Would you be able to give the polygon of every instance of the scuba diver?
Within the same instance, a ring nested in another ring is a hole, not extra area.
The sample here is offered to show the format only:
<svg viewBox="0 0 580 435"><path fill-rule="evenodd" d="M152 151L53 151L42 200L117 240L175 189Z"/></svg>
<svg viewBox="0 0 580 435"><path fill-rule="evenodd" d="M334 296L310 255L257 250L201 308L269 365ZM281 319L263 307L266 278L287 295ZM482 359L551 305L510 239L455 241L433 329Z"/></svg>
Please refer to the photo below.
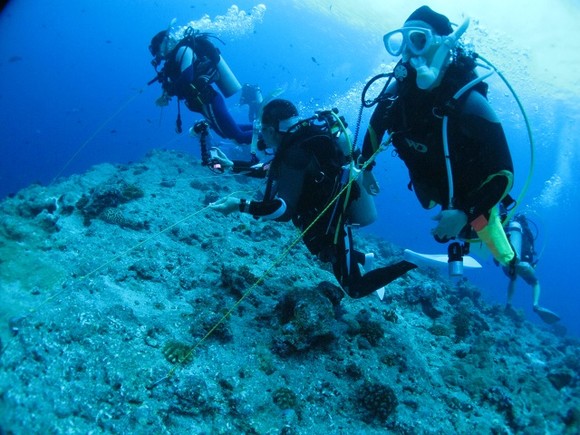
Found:
<svg viewBox="0 0 580 435"><path fill-rule="evenodd" d="M181 134L182 126L179 101L184 100L186 105L191 111L202 114L210 127L222 138L231 139L240 144L248 144L252 142L253 130L252 117L249 123L237 123L226 108L224 97L229 97L242 90L240 105L248 104L250 116L255 116L262 102L261 90L256 86L245 84L243 88L221 55L219 50L209 39L211 35L188 27L183 32L183 37L179 38L170 29L161 31L152 38L149 49L154 58L152 63L158 75L149 84L160 82L164 93L156 101L157 106L167 106L172 96L176 96L178 100L178 115L176 123L176 131ZM214 88L214 82L221 93ZM196 133L192 127L190 133ZM163 68L158 68L163 62Z"/></svg>
<svg viewBox="0 0 580 435"><path fill-rule="evenodd" d="M498 215L497 204L512 201L508 194L512 188L514 167L502 125L486 98L487 86L476 74L476 55L468 52L457 43L469 24L468 19L454 30L448 18L423 5L412 13L401 28L387 33L383 39L387 51L394 56L402 56L389 80L382 91L365 134L361 161L368 161L381 146L382 137L388 132L396 153L406 165L410 178L408 188L414 192L424 209L430 209L439 204L441 210L434 218L439 224L431 231L437 241L445 243L453 239L466 240L474 231L490 250L497 261L514 273L517 258L508 241ZM377 194L380 188L370 173L376 162L372 161L363 175L365 185L370 194Z"/></svg>
<svg viewBox="0 0 580 435"><path fill-rule="evenodd" d="M296 108L289 100L275 99L264 105L261 122L262 135L266 145L274 151L274 158L270 166L263 200L240 199L230 196L211 204L211 208L226 215L236 211L247 213L260 218L285 222L291 220L302 233L302 239L309 251L323 262L331 263L335 277L345 292L352 298L361 298L375 291L382 297L383 287L418 266L405 260L372 270L371 261L375 261L373 253L365 254L354 249L351 225L366 225L375 220L376 214L373 200L356 182L352 182L350 170L356 170L351 164L355 153L339 144L347 133L342 120L338 123L335 111L318 112L316 116L305 120L300 118ZM334 127L335 122L343 126L337 136ZM368 271L363 275L362 266Z"/></svg>
<svg viewBox="0 0 580 435"><path fill-rule="evenodd" d="M530 223L534 224L522 214L516 214L509 222L505 229L510 242L520 261L515 265L515 273L510 273L510 269L504 266L503 269L509 280L507 298L506 311L509 313L513 312L512 304L512 300L515 290L516 279L519 275L528 285L532 286L533 294L533 309L544 322L550 324L556 323L560 318L557 314L539 305L540 292L541 292L539 280L536 275L535 268L539 259L535 250L535 241L537 237L537 229L535 235L530 227Z"/></svg>

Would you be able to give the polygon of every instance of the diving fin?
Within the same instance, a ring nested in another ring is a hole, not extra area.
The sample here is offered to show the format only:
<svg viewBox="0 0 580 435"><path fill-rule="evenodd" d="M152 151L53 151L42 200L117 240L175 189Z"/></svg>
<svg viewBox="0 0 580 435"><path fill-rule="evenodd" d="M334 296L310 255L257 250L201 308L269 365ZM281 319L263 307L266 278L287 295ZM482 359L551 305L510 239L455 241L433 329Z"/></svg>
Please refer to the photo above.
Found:
<svg viewBox="0 0 580 435"><path fill-rule="evenodd" d="M366 253L365 255L364 266L361 267L361 271L364 275L367 271L370 271L374 269L374 265L375 257L374 253ZM380 300L384 299L385 292L385 288L384 286L376 290L376 292Z"/></svg>
<svg viewBox="0 0 580 435"><path fill-rule="evenodd" d="M539 306L535 306L533 310L537 313L542 320L544 322L548 324L553 324L559 321L560 317L555 313L545 308Z"/></svg>
<svg viewBox="0 0 580 435"><path fill-rule="evenodd" d="M382 287L375 291L380 299L381 300L383 300L384 299L385 289L386 288Z"/></svg>
<svg viewBox="0 0 580 435"><path fill-rule="evenodd" d="M449 260L449 256L446 254L421 254L405 248L404 253L404 259L420 267L422 266L437 267L447 267ZM482 268L482 265L474 258L470 256L463 256L463 268L476 269Z"/></svg>

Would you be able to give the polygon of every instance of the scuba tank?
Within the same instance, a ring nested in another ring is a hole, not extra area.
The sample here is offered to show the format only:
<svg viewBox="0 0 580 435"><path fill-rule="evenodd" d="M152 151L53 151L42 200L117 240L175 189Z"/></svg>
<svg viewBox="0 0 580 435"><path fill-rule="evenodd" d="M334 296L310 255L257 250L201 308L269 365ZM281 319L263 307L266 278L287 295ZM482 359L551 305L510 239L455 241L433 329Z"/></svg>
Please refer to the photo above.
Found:
<svg viewBox="0 0 580 435"><path fill-rule="evenodd" d="M346 212L347 216L347 223L353 225L361 226L361 227L369 225L376 221L377 217L377 211L374 199L367 191L363 184L363 176L362 171L349 164L344 168L348 171L354 171L351 175L353 178L356 177L356 182L359 188L360 196L351 202Z"/></svg>
<svg viewBox="0 0 580 435"><path fill-rule="evenodd" d="M350 164L343 166L343 174L345 173L356 180L360 194L359 197L351 202L346 211L346 220L347 224L361 226L361 227L369 225L376 221L377 217L376 205L373 198L367 191L363 184L363 175L359 169ZM346 127L339 131L336 141L340 149L345 156L351 157L352 131Z"/></svg>
<svg viewBox="0 0 580 435"><path fill-rule="evenodd" d="M240 90L242 87L240 83L222 56L220 54L220 60L217 65L218 77L215 82L218 87L224 96L227 98L233 95Z"/></svg>
<svg viewBox="0 0 580 435"><path fill-rule="evenodd" d="M343 117L338 117L338 108L326 111L318 111L315 116L305 121L311 123L318 121L322 122L322 127L327 133L334 147L334 152L342 155L342 161L346 163L339 170L333 195L340 191L341 193L345 191L344 201L336 201L338 196L334 197L335 204L329 222L329 226L334 220L335 214L339 213L338 222L348 225L365 226L375 222L377 215L374 200L364 188L361 173L354 165L354 152L352 144L352 133L347 127ZM354 183L358 184L358 189L360 193L356 199L350 200L351 188ZM304 121L297 123L293 121L294 127L304 125ZM335 243L339 233L335 231ZM336 228L342 228L338 224Z"/></svg>
<svg viewBox="0 0 580 435"><path fill-rule="evenodd" d="M505 230L511 245L518 258L521 258L522 250L522 244L523 230L521 224L515 220L511 220Z"/></svg>
<svg viewBox="0 0 580 435"><path fill-rule="evenodd" d="M337 144L344 155L344 156L349 157L351 154L352 134L351 130L346 126L345 129L338 130L336 138Z"/></svg>

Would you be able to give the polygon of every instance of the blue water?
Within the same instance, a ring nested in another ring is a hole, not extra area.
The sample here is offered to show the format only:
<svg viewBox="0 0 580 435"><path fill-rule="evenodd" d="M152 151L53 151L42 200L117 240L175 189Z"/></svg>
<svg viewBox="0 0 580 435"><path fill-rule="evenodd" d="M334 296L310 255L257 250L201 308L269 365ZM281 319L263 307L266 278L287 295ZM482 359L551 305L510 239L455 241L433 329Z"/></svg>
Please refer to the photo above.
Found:
<svg viewBox="0 0 580 435"><path fill-rule="evenodd" d="M34 182L48 184L57 177L80 173L97 163L137 161L152 148L171 148L198 154L199 150L185 134L174 134L175 104L161 110L153 103L160 93L158 85L145 85L154 75L147 47L152 36L176 17L178 26L207 15L203 23L226 42L221 51L241 82L259 83L265 94L283 87L283 97L298 102L304 116L319 108L339 107L354 129L363 84L393 61L382 46L382 34L400 25L410 13L424 2L399 0L368 2L360 9L351 1L266 0L263 20L249 14L259 2L239 0L237 10L227 11L233 3L221 0L164 2L151 0L30 2L12 0L0 16L0 150L0 199ZM579 153L576 141L580 136L579 81L575 73L580 67L580 33L576 25L580 17L580 7L568 0L538 5L522 2L437 1L429 4L458 23L466 13L473 21L466 37L474 43L477 51L497 65L513 86L524 105L535 141L535 170L521 206L539 226L542 257L537 269L543 288L541 304L559 313L570 333L580 336L579 289L574 273L579 236L578 174ZM434 242L429 234L435 212L422 210L406 185L408 180L402 164L388 152L381 155L376 173L383 188L378 200L381 218L369 229L402 246L425 252L443 252L445 247ZM497 77L490 79L490 99L505 125L517 168L515 196L524 188L529 170L530 148L522 116L506 87ZM507 279L488 257L479 257L485 270L467 274L480 287L488 301L504 304ZM530 288L521 282L514 301L532 320ZM239 107L236 95L228 103L236 119L246 121L246 107ZM199 118L183 109L185 127ZM370 110L363 113L363 132Z"/></svg>

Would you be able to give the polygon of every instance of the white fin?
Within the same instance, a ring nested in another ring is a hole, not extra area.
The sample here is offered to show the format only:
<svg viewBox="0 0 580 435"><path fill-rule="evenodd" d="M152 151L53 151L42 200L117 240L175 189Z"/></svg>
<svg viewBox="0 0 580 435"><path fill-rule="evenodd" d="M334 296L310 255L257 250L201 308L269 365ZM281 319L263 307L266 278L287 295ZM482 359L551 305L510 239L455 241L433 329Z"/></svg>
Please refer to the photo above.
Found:
<svg viewBox="0 0 580 435"><path fill-rule="evenodd" d="M375 291L380 299L381 300L383 300L384 299L385 289L386 288L382 287L379 289Z"/></svg>
<svg viewBox="0 0 580 435"><path fill-rule="evenodd" d="M447 266L448 262L448 255L444 254L421 254L405 248L404 255L404 259L418 266L427 266L436 267ZM465 268L475 269L482 268L482 265L474 258L470 256L463 256L463 264Z"/></svg>
<svg viewBox="0 0 580 435"><path fill-rule="evenodd" d="M552 324L557 322L561 319L560 318L557 314L545 308L539 306L534 308L534 310L544 322L548 324Z"/></svg>

